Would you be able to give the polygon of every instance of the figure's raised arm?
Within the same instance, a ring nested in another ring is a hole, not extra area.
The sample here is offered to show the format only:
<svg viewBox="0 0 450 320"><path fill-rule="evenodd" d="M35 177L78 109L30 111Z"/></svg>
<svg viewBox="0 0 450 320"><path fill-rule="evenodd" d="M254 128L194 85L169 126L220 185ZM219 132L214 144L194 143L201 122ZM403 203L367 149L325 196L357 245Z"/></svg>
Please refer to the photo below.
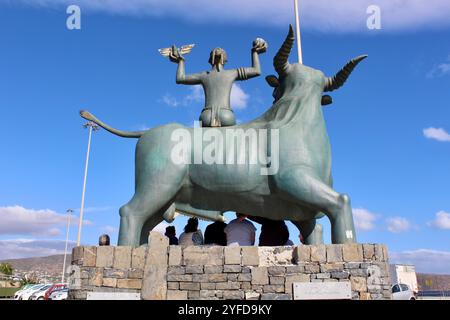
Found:
<svg viewBox="0 0 450 320"><path fill-rule="evenodd" d="M196 85L201 84L201 75L200 73L187 75L185 73L185 63L184 59L182 59L178 62L178 66L176 78L176 83L179 84L192 85Z"/></svg>
<svg viewBox="0 0 450 320"><path fill-rule="evenodd" d="M266 52L267 48L267 43L263 39L259 38L253 42L252 55L252 67L248 68L241 68L237 69L237 80L245 80L256 77L261 75L261 70L259 58L259 54Z"/></svg>

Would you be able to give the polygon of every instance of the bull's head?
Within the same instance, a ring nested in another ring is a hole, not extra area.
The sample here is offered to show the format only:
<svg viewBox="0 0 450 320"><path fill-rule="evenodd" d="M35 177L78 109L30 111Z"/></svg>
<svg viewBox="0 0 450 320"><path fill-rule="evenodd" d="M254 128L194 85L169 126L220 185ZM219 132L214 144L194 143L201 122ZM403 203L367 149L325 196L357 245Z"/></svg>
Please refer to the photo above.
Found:
<svg viewBox="0 0 450 320"><path fill-rule="evenodd" d="M274 88L273 95L275 102L280 99L288 88L293 86L292 82L313 82L321 86L323 92L330 92L339 88L343 85L357 65L368 56L366 55L362 55L353 59L349 62L333 77L325 77L322 72L303 65L298 63L294 64L289 64L288 59L290 54L295 40L294 32L291 25L286 39L274 58L274 66L279 76L279 77L272 75L266 77L266 80L270 86ZM322 105L327 105L332 103L332 98L328 95L323 95L321 100ZM287 77L290 75L295 73L295 77ZM287 83L286 79L289 79L291 83Z"/></svg>

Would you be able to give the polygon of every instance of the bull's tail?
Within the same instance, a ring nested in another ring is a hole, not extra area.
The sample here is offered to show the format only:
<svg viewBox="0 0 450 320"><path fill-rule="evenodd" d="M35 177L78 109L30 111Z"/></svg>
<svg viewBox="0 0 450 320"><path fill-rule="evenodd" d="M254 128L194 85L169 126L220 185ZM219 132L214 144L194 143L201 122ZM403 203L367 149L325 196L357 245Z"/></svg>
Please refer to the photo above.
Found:
<svg viewBox="0 0 450 320"><path fill-rule="evenodd" d="M144 131L135 131L131 132L127 131L123 131L115 129L104 123L87 111L83 110L80 111L80 116L85 119L93 122L100 126L106 130L118 136L126 138L139 138L146 132Z"/></svg>

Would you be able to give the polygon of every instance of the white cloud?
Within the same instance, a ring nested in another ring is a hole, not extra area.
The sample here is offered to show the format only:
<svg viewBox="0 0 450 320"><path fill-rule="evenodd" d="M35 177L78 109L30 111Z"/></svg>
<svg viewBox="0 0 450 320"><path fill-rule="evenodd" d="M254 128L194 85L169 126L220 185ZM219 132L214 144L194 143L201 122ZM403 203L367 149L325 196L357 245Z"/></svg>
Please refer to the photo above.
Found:
<svg viewBox="0 0 450 320"><path fill-rule="evenodd" d="M448 213L444 211L439 211L441 212L436 213L435 218L433 221L428 222L428 225L439 229L450 230L450 213Z"/></svg>
<svg viewBox="0 0 450 320"><path fill-rule="evenodd" d="M355 226L358 229L363 231L367 231L371 230L375 228L375 222L377 218L377 215L365 209L359 208L355 209L353 209L353 213Z"/></svg>
<svg viewBox="0 0 450 320"><path fill-rule="evenodd" d="M239 85L235 84L233 84L231 95L231 107L234 109L245 109L247 106L250 96L246 93L243 90Z"/></svg>
<svg viewBox="0 0 450 320"><path fill-rule="evenodd" d="M49 209L40 210L30 209L15 205L17 206L0 207L0 235L29 235L36 236L53 237L61 235L61 227L65 228L67 221L67 214L61 214ZM77 221L75 216L71 215L71 225L76 225ZM84 225L92 225L92 223L88 220L83 220Z"/></svg>
<svg viewBox="0 0 450 320"><path fill-rule="evenodd" d="M160 101L170 107L189 106L195 104L203 108L204 100L204 94L202 86L198 85L190 86L190 93L180 99L177 98L169 94L164 95ZM233 84L231 93L230 98L231 107L234 109L245 109L251 96L245 92L239 85Z"/></svg>
<svg viewBox="0 0 450 320"><path fill-rule="evenodd" d="M65 245L65 241L55 240L46 240L24 239L15 239L13 240L0 240L0 256L1 260L12 259L26 258L33 257L42 257L59 254L64 254ZM68 246L68 253L70 254L72 249L76 244L75 242L69 241Z"/></svg>
<svg viewBox="0 0 450 320"><path fill-rule="evenodd" d="M235 0L221 1L199 0L181 1L175 0L36 0L19 0L20 2L38 6L53 6L61 7L73 4L81 5L81 10L89 10L114 14L142 16L143 15L159 17L172 17L198 23L246 23L254 25L266 25L285 26L294 21L293 1L267 0ZM360 31L367 31L366 22L369 16L366 11L369 6L374 4L378 5L381 10L382 28L389 30L404 30L419 29L425 27L445 27L450 25L450 0L435 0L431 1L417 0L400 1L384 0L377 0L376 4L373 0L342 0L338 1L320 0L301 0L300 5L302 25L303 29L335 32ZM12 1L6 0L11 5Z"/></svg>
<svg viewBox="0 0 450 320"><path fill-rule="evenodd" d="M102 233L107 234L111 236L113 234L117 233L119 229L113 226L108 226L110 225L106 226L105 226L100 229Z"/></svg>
<svg viewBox="0 0 450 320"><path fill-rule="evenodd" d="M444 62L433 67L433 68L427 75L428 78L432 78L445 76L446 75L450 75L450 54L446 62Z"/></svg>
<svg viewBox="0 0 450 320"><path fill-rule="evenodd" d="M386 219L387 224L387 228L390 232L394 233L398 233L405 232L411 229L412 225L411 224L406 218L400 217L394 217Z"/></svg>
<svg viewBox="0 0 450 320"><path fill-rule="evenodd" d="M423 133L426 138L432 139L443 142L450 142L450 134L446 132L447 131L442 128L435 128L431 127L426 129L425 130L424 128Z"/></svg>
<svg viewBox="0 0 450 320"><path fill-rule="evenodd" d="M450 252L446 251L441 251L426 249L420 249L416 250L399 252L389 252L390 263L397 264L412 264L416 266L416 271L422 273L450 274Z"/></svg>

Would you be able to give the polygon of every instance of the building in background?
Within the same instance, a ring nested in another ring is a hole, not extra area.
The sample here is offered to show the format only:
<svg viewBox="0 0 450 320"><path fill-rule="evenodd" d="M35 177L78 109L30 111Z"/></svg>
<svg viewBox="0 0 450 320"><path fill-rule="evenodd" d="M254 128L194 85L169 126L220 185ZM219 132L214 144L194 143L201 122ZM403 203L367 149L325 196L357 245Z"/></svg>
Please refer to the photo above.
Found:
<svg viewBox="0 0 450 320"><path fill-rule="evenodd" d="M396 264L390 266L390 273L392 284L404 284L408 285L413 292L418 293L419 289L418 286L417 277L414 265Z"/></svg>

